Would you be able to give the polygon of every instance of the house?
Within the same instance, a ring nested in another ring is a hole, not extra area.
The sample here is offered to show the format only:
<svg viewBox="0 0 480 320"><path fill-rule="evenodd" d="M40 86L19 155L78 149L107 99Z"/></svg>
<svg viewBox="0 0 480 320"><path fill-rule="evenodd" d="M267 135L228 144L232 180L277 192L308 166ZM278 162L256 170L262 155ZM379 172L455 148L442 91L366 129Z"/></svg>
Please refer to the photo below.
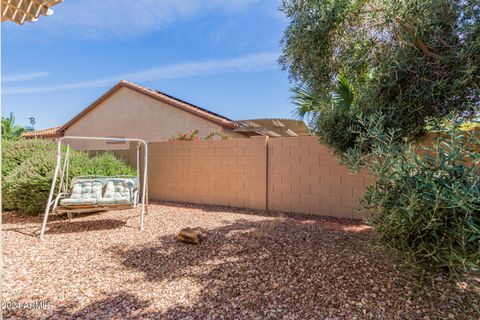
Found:
<svg viewBox="0 0 480 320"><path fill-rule="evenodd" d="M302 121L294 120L284 120L264 119L257 123L253 120L237 122L225 117L159 91L134 84L125 80L121 81L97 99L63 126L24 133L24 138L37 138L54 139L64 136L79 136L133 138L139 138L149 141L166 141L177 132L185 133L191 130L199 130L199 136L203 137L213 132L220 132L232 138L243 138L258 135L268 135L272 137L290 135L308 135L308 129ZM100 150L109 149L128 149L128 143L87 141L75 141L74 146L78 149ZM293 130L289 130L292 121L296 124Z"/></svg>

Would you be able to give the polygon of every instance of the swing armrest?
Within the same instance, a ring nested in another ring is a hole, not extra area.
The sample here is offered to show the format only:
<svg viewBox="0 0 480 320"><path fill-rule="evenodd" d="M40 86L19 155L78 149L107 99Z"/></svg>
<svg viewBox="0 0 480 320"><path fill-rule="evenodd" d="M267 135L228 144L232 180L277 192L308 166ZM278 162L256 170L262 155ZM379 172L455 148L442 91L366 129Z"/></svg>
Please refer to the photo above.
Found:
<svg viewBox="0 0 480 320"><path fill-rule="evenodd" d="M49 209L53 202L53 208L52 210L54 211L57 208L59 200L60 200L60 198L65 196L66 194L62 192L60 192L56 197L54 201L52 201L52 203L49 204Z"/></svg>
<svg viewBox="0 0 480 320"><path fill-rule="evenodd" d="M133 189L132 187L131 194L131 200L132 204L136 205L136 201L138 192L138 187L134 187Z"/></svg>

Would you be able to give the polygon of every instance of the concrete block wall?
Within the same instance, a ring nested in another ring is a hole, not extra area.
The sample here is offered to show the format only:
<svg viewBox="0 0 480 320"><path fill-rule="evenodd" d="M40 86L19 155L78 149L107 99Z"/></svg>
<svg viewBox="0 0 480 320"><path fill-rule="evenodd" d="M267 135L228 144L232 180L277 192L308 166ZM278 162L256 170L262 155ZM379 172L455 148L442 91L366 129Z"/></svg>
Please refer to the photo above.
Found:
<svg viewBox="0 0 480 320"><path fill-rule="evenodd" d="M225 205L235 207L243 207L264 210L266 201L266 137L237 139L217 141L175 142L158 142L149 144L149 198L203 204Z"/></svg>
<svg viewBox="0 0 480 320"><path fill-rule="evenodd" d="M276 138L268 140L268 209L290 212L305 213L335 217L360 219L365 215L358 210L358 200L364 193L369 182L364 176L351 174L345 167L339 164L338 159L331 155L328 149L319 143L316 137L310 136L306 137Z"/></svg>
<svg viewBox="0 0 480 320"><path fill-rule="evenodd" d="M318 143L317 137L274 138L260 137L213 141L175 142L153 142L149 144L149 199L250 208L264 210L273 210L357 219L363 217L356 208L358 200L364 192L370 180L360 175L353 175L332 156L326 147ZM120 155L134 165L135 151L133 145L129 153Z"/></svg>

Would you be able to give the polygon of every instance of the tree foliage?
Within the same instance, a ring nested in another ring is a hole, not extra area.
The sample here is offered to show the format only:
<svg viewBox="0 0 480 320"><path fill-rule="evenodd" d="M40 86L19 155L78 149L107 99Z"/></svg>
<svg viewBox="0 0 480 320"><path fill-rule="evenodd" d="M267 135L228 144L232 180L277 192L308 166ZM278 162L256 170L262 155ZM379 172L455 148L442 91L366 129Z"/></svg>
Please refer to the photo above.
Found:
<svg viewBox="0 0 480 320"><path fill-rule="evenodd" d="M474 131L467 133L455 127L438 134L438 138L428 144L400 143L396 129L384 129L386 117L376 113L367 119L358 118L357 144L373 146L370 153L366 154L352 149L344 156L350 167L359 168L368 163L369 173L376 178L375 183L369 187L363 200L364 206L372 212L369 221L374 227L377 238L395 257L400 258L406 264L429 272L442 271L454 274L466 272L473 268L477 268L480 262L480 132Z"/></svg>
<svg viewBox="0 0 480 320"><path fill-rule="evenodd" d="M1 122L1 127L2 139L6 140L10 140L17 139L27 130L23 127L18 125L15 125L15 118L13 114L14 113L10 113L9 117L6 118L2 117Z"/></svg>
<svg viewBox="0 0 480 320"><path fill-rule="evenodd" d="M480 6L476 0L401 0L397 1L383 0L284 0L282 10L291 21L285 32L283 43L283 53L279 61L299 87L294 89L296 100L304 100L305 104L299 104L297 116L309 115L321 139L326 135L331 136L321 122L323 118L331 116L339 117L339 112L349 114L346 118L355 119L358 114L367 115L379 112L385 115L386 127L398 130L399 137L415 137L423 134L426 127L441 121L452 112L463 117L471 117L480 106ZM341 153L348 150L348 146L331 146ZM347 90L338 90L338 85L348 83ZM334 103L337 98L343 103Z"/></svg>
<svg viewBox="0 0 480 320"><path fill-rule="evenodd" d="M367 168L376 181L368 190L362 204L372 213L370 221L380 242L406 263L429 272L443 270L451 273L462 272L477 267L480 261L480 196L479 163L480 137L476 134L469 135L449 126L447 136L438 140L434 145L421 150L411 143L429 129L459 120L468 120L477 115L480 107L480 5L476 0L283 0L282 9L291 21L284 35L281 63L295 83L294 102L297 106L296 116L308 119L320 140L334 150L351 169Z"/></svg>

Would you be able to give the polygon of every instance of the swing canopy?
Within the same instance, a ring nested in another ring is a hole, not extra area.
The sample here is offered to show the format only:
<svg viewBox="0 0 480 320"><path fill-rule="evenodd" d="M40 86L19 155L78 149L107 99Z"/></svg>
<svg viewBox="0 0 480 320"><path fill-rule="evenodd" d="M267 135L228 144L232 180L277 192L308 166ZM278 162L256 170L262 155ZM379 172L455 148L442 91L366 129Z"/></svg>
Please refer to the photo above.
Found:
<svg viewBox="0 0 480 320"><path fill-rule="evenodd" d="M44 234L48 218L49 212L67 212L70 221L73 213L86 212L94 212L110 210L118 210L136 208L139 203L141 206L140 230L143 226L144 215L148 201L147 190L147 182L148 176L147 172L148 150L148 145L143 139L119 138L66 136L58 139L57 156L57 161L40 235L40 239L44 239ZM69 185L68 178L70 145L68 144L62 163L62 141L67 140L93 140L137 142L137 153L136 162L137 176L84 176L74 177ZM143 180L140 184L140 147L143 145L144 151ZM57 195L54 197L57 181L58 183Z"/></svg>

